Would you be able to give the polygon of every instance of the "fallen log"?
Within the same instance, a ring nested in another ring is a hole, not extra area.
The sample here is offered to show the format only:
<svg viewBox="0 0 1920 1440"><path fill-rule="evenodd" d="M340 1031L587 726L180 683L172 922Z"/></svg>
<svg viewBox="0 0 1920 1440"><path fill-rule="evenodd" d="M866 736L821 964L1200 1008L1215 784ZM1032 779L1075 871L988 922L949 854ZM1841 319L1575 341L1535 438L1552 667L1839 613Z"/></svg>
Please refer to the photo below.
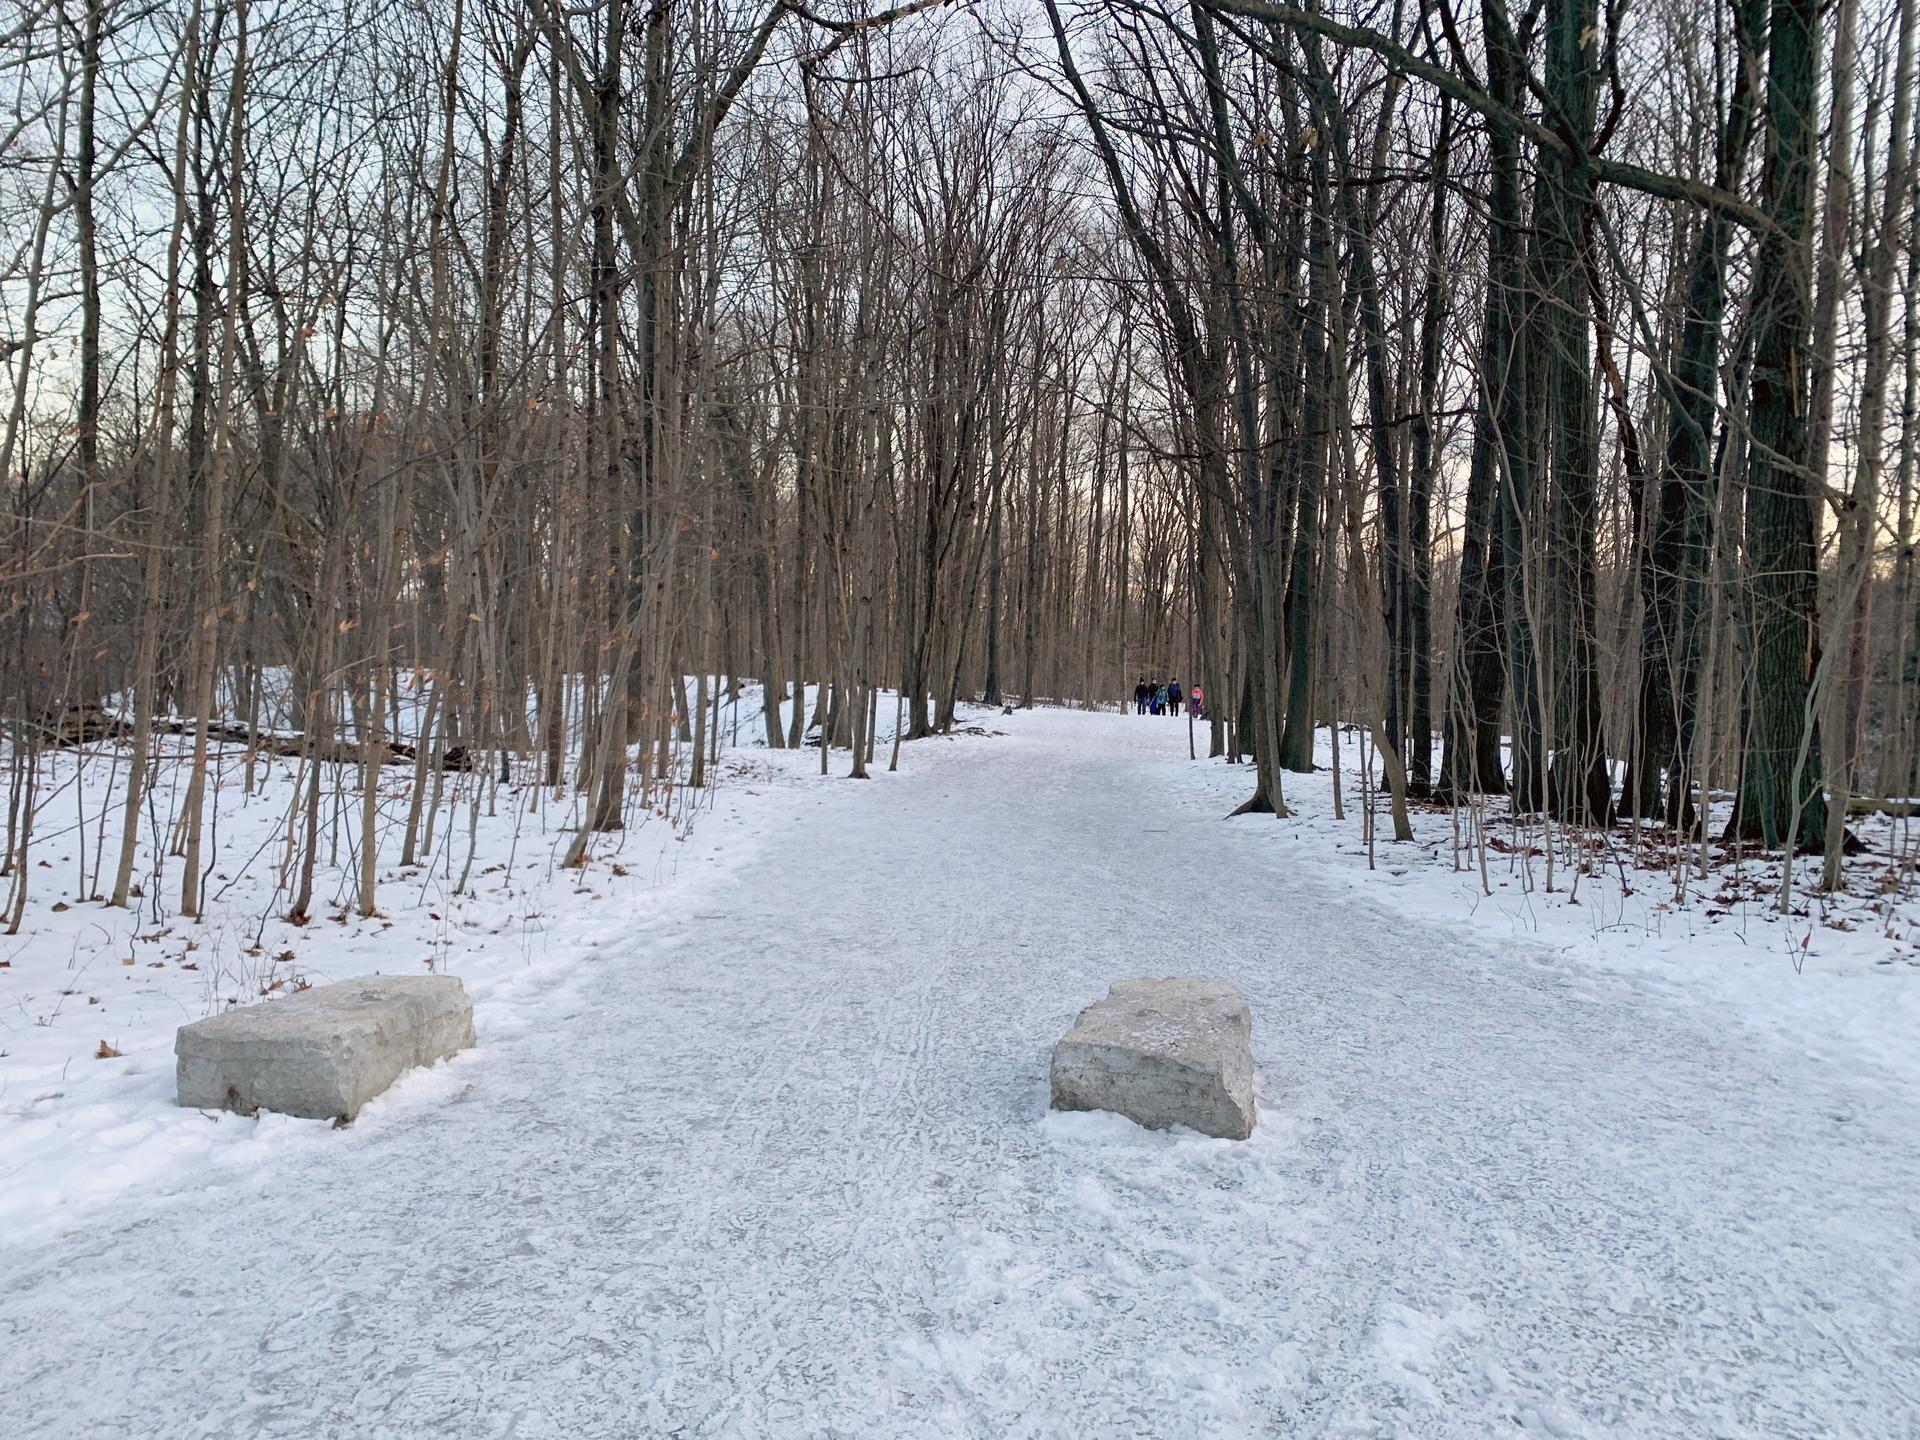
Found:
<svg viewBox="0 0 1920 1440"><path fill-rule="evenodd" d="M259 752L286 758L317 758L330 764L358 764L363 760L363 745L352 740L309 741L305 735L253 730L237 722L221 721L208 723L208 738L215 743L249 745ZM123 739L132 733L131 724L96 705L77 706L41 722L38 728L48 746L67 749L108 739ZM416 745L400 741L385 741L381 743L380 763L387 765L412 764L418 758ZM473 755L467 746L450 746L441 757L440 768L447 773L463 773L473 769ZM152 733L183 736L195 733L196 721L186 718L155 718Z"/></svg>
<svg viewBox="0 0 1920 1440"><path fill-rule="evenodd" d="M1849 798L1847 809L1850 815L1883 815L1895 818L1908 818L1920 812L1920 801L1906 798L1877 799L1869 797L1854 796Z"/></svg>

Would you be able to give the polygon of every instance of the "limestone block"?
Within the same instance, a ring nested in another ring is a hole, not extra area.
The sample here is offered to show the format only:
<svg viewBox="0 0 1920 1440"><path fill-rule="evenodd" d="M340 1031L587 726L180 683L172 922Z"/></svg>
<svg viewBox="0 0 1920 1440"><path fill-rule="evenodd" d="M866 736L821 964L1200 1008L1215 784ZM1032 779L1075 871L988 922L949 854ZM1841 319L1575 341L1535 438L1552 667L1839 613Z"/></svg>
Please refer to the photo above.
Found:
<svg viewBox="0 0 1920 1440"><path fill-rule="evenodd" d="M182 1026L176 1035L177 1101L182 1106L232 1109L246 1114L261 1109L310 1118L351 1117L409 1068L430 1064L474 1044L472 1005L459 978L449 976L369 976L305 990L285 998L241 1008Z"/></svg>
<svg viewBox="0 0 1920 1440"><path fill-rule="evenodd" d="M1056 1110L1112 1110L1152 1129L1182 1125L1211 1136L1244 1139L1252 1133L1256 1118L1250 1045L1251 1021L1247 1002L1234 985L1211 976L1128 980L1113 983L1107 996L1082 1010L1069 1032L1054 1047L1051 1064L1051 1103Z"/></svg>

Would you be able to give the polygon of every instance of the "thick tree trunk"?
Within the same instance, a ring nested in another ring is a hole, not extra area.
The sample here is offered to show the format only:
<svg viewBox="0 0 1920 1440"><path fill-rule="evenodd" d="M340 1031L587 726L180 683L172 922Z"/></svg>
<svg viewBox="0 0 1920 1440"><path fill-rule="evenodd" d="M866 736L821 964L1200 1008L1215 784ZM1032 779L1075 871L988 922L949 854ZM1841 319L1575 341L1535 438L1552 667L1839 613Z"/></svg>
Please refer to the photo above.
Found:
<svg viewBox="0 0 1920 1440"><path fill-rule="evenodd" d="M1814 0L1774 0L1768 64L1767 151L1762 193L1774 224L1761 235L1755 267L1745 538L1754 631L1746 692L1750 723L1732 833L1773 847L1818 845L1826 824L1817 727L1810 689L1816 666L1818 585L1809 393L1812 298L1811 248L1815 167L1819 130L1815 108L1820 49L1818 7Z"/></svg>

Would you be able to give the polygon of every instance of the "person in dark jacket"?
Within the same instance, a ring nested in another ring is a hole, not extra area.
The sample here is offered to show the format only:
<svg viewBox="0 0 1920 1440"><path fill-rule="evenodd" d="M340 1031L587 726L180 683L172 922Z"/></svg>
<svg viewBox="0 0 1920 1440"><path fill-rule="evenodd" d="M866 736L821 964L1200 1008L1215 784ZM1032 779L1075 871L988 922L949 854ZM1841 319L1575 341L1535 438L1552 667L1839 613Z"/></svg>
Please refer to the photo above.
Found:
<svg viewBox="0 0 1920 1440"><path fill-rule="evenodd" d="M1169 713L1177 716L1183 712L1183 700L1181 687L1176 678L1169 682L1166 690Z"/></svg>
<svg viewBox="0 0 1920 1440"><path fill-rule="evenodd" d="M1134 691L1134 697L1136 708L1136 714L1146 715L1148 701L1152 688L1143 675L1139 680Z"/></svg>

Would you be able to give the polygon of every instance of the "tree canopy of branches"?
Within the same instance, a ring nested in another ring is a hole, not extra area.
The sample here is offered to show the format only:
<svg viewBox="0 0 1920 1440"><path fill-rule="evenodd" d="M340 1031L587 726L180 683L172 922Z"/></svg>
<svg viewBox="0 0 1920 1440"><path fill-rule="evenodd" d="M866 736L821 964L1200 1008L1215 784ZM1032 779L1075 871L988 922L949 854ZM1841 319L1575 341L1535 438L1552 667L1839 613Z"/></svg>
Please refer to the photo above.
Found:
<svg viewBox="0 0 1920 1440"><path fill-rule="evenodd" d="M191 737L190 784L172 827L183 913L200 911L209 749L279 734L310 764L287 830L306 911L326 773L354 774L370 828L379 764L414 766L411 856L441 768L512 765L578 807L576 855L671 783L676 744L703 785L722 692L759 680L758 739L869 773L882 690L898 693L908 739L954 726L961 701L1106 703L1148 672L1204 681L1210 753L1251 761L1246 810L1284 814L1286 777L1313 769L1315 729L1351 721L1380 762L1400 838L1422 797L1463 806L1495 794L1546 824L1662 826L1706 856L1709 797L1732 791L1730 838L1824 851L1836 886L1850 803L1911 794L1920 757L1913 556L1920 319L1913 6L1880 0L1669 3L1127 0L857 8L752 0L351 0L297 8L230 0L26 0L8 22L0 315L8 394L0 439L0 700L8 738L10 921L24 902L38 752L100 732L122 740L128 777L112 903L126 904L158 730ZM363 847L360 906L374 906L372 845Z"/></svg>

